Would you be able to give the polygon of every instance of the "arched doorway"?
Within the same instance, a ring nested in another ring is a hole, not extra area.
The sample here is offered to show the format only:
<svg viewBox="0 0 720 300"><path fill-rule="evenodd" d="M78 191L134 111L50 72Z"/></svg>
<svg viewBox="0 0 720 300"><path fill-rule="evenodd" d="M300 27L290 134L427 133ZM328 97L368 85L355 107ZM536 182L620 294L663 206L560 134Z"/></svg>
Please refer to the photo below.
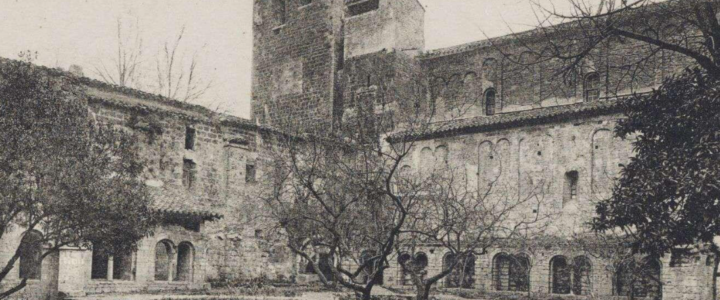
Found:
<svg viewBox="0 0 720 300"><path fill-rule="evenodd" d="M192 281L193 270L194 254L194 248L192 244L188 242L183 242L178 245L177 268L175 281L190 282Z"/></svg>
<svg viewBox="0 0 720 300"><path fill-rule="evenodd" d="M155 281L169 281L173 278L171 273L174 254L174 246L172 242L168 240L162 240L156 244L155 251Z"/></svg>
<svg viewBox="0 0 720 300"><path fill-rule="evenodd" d="M446 278L446 287L451 288L470 288L474 285L475 265L475 256L471 254L462 261L457 263L453 270ZM447 270L454 264L457 259L455 254L451 253L447 253L443 260L443 270Z"/></svg>

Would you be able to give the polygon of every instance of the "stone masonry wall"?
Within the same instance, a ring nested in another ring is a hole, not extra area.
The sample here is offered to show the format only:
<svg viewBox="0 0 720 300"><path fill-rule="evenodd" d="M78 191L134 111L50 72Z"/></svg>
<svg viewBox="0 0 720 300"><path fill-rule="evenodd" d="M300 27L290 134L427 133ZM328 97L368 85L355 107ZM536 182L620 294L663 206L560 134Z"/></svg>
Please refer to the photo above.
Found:
<svg viewBox="0 0 720 300"><path fill-rule="evenodd" d="M341 14L339 0L315 0L306 5L301 5L300 1L275 1L255 0L254 11L253 91L252 112L253 118L262 124L273 124L277 126L284 124L301 124L305 126L317 126L330 125L333 117L333 96L335 67L335 37L341 28L338 24ZM284 14L280 11L284 5Z"/></svg>

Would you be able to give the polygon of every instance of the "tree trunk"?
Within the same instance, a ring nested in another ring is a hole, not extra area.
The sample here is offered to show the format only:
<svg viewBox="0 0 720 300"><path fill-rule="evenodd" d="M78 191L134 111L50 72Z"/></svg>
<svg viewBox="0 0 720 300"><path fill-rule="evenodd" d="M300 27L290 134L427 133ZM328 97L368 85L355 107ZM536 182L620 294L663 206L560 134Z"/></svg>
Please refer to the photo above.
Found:
<svg viewBox="0 0 720 300"><path fill-rule="evenodd" d="M415 299L418 300L428 300L429 298L430 286L425 284L423 285L418 287L416 297Z"/></svg>

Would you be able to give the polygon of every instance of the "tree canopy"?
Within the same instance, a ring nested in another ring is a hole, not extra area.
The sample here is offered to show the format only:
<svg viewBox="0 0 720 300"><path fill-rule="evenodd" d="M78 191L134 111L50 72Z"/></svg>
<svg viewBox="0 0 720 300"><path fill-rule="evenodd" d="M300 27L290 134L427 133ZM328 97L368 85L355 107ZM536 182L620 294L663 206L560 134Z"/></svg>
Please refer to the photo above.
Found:
<svg viewBox="0 0 720 300"><path fill-rule="evenodd" d="M618 137L627 137L632 134L639 133L634 144L636 155L624 169L611 199L599 203L597 208L598 216L593 222L594 229L603 231L619 228L634 237L634 248L637 252L661 255L678 246L712 242L714 236L720 235L720 182L720 165L716 164L720 157L720 118L717 113L720 109L720 81L699 68L667 81L651 95L635 96L622 103L627 118L620 121L616 130Z"/></svg>
<svg viewBox="0 0 720 300"><path fill-rule="evenodd" d="M40 232L43 237L31 245L18 245L13 257L0 270L0 282L4 281L19 259L23 250L31 246L43 248L42 258L62 247L103 245L103 250L111 253L134 250L138 241L147 235L153 223L150 211L150 197L144 183L138 179L145 166L136 148L135 137L122 129L96 123L90 115L83 87L75 76L37 67L28 62L30 55L26 54L25 61L4 60L0 65L0 158L0 238L12 230L21 231L23 236L32 231ZM5 291L0 290L0 300L24 288L26 282L24 278L20 284Z"/></svg>

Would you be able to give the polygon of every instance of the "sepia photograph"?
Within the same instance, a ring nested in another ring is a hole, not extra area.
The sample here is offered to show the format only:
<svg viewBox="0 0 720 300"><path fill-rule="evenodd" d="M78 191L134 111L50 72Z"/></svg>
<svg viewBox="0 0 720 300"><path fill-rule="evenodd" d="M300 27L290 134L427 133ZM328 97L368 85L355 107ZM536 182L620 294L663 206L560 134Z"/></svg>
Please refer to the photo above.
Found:
<svg viewBox="0 0 720 300"><path fill-rule="evenodd" d="M4 0L0 2L0 300L712 300L720 299L720 0Z"/></svg>

